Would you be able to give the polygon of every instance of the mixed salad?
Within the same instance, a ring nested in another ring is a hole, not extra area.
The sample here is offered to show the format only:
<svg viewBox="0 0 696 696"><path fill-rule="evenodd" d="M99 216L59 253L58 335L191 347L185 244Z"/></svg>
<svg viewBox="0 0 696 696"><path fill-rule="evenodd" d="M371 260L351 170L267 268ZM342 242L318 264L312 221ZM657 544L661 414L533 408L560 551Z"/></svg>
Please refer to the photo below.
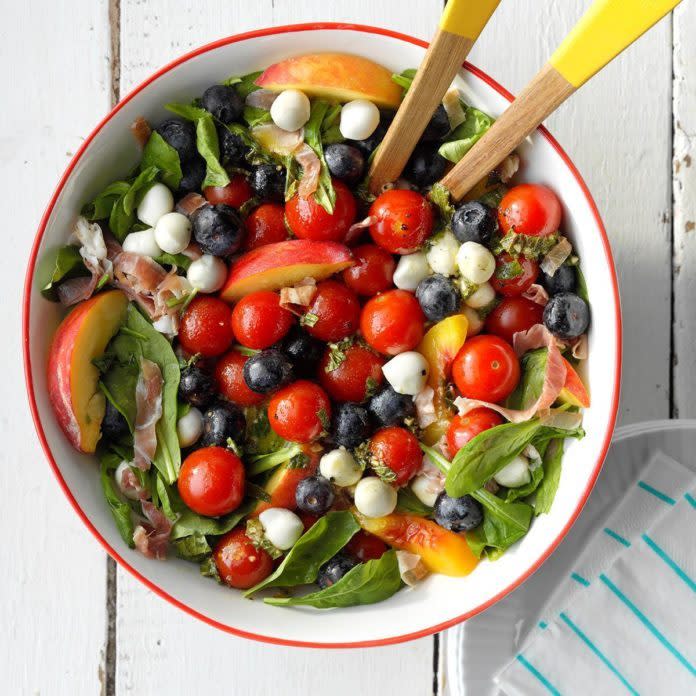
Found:
<svg viewBox="0 0 696 696"><path fill-rule="evenodd" d="M556 194L544 185L510 183L520 164L514 153L455 207L438 181L490 127L492 119L450 90L434 114L402 177L376 196L369 194L366 170L415 71L394 75L368 59L342 54L316 54L286 59L261 72L216 83L189 104L166 104L171 117L152 125L140 117L131 128L143 150L139 165L84 205L68 244L47 259L50 272L42 290L45 298L73 307L55 333L49 355L48 386L55 417L75 449L98 456L104 497L125 544L156 560L171 554L200 565L201 573L251 596L267 588L265 603L330 608L377 602L433 573L466 576L483 557L493 561L525 535L536 516L550 511L559 482L565 439L582 437L581 411L590 401L577 369L587 352L588 304L578 260L562 231L562 208Z"/></svg>

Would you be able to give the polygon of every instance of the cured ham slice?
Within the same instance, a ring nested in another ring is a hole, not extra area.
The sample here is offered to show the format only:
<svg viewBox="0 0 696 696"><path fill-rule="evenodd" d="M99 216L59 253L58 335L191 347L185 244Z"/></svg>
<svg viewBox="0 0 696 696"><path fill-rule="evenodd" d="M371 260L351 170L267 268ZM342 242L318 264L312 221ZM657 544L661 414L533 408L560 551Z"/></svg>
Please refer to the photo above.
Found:
<svg viewBox="0 0 696 696"><path fill-rule="evenodd" d="M299 316L303 315L311 305L317 291L315 278L307 277L294 286L281 288L280 293L280 306Z"/></svg>
<svg viewBox="0 0 696 696"><path fill-rule="evenodd" d="M147 557L159 560L165 559L172 526L172 522L150 501L142 501L142 508L147 520L137 526L133 535L133 540L137 549Z"/></svg>
<svg viewBox="0 0 696 696"><path fill-rule="evenodd" d="M426 428L437 420L436 412L434 402L434 397L435 393L433 387L426 386L422 391L418 393L414 399L418 423L418 426L423 429Z"/></svg>
<svg viewBox="0 0 696 696"><path fill-rule="evenodd" d="M540 263L540 267L543 272L552 277L563 264L572 252L572 246L566 237L560 237L558 243L553 247L549 251L544 257Z"/></svg>
<svg viewBox="0 0 696 696"><path fill-rule="evenodd" d="M142 147L144 147L148 141L152 132L150 125L144 117L140 116L131 124L130 129L137 143Z"/></svg>
<svg viewBox="0 0 696 696"><path fill-rule="evenodd" d="M270 90L262 89L257 89L247 95L245 102L248 106L259 108L269 111L273 103L279 94Z"/></svg>
<svg viewBox="0 0 696 696"><path fill-rule="evenodd" d="M189 217L198 209L208 204L208 202L202 195L192 192L184 196L176 205L176 211Z"/></svg>
<svg viewBox="0 0 696 696"><path fill-rule="evenodd" d="M141 358L140 365L140 372L136 386L136 413L134 435L134 465L143 470L149 470L157 448L156 426L162 414L162 396L163 380L159 365L145 358Z"/></svg>
<svg viewBox="0 0 696 696"><path fill-rule="evenodd" d="M535 283L530 286L521 296L539 305L544 306L548 303L549 297L548 293L542 286Z"/></svg>
<svg viewBox="0 0 696 696"><path fill-rule="evenodd" d="M298 191L299 196L303 198L307 198L316 191L318 187L321 168L321 163L315 151L308 145L304 143L294 151L294 155L295 159L302 168L302 177L299 184Z"/></svg>

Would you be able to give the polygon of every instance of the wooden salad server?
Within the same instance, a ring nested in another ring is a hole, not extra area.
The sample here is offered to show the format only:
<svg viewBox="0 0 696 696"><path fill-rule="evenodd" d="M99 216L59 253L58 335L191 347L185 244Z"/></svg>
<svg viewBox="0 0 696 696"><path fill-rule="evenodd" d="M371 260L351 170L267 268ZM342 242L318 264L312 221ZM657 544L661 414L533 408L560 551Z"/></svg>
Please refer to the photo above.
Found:
<svg viewBox="0 0 696 696"><path fill-rule="evenodd" d="M370 190L375 194L380 192L384 184L394 181L399 177L433 113L442 100L453 79L497 6L501 0L448 0L435 35L410 87L373 159L370 170Z"/></svg>
<svg viewBox="0 0 696 696"><path fill-rule="evenodd" d="M681 0L595 0L544 66L485 134L440 182L450 193L453 200L459 200L480 180L486 176L554 111L565 100L620 53L678 5Z"/></svg>

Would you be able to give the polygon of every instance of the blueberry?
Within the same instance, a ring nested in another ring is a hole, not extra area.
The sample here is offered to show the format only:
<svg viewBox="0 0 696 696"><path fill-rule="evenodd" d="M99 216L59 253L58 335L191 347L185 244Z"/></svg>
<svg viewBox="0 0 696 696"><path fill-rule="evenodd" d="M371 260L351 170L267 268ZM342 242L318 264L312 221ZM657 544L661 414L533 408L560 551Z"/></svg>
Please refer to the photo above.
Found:
<svg viewBox="0 0 696 696"><path fill-rule="evenodd" d="M184 120L180 118L171 118L160 123L155 130L172 147L177 151L181 160L184 161L194 158L198 154L196 144L196 135L195 128L192 122Z"/></svg>
<svg viewBox="0 0 696 696"><path fill-rule="evenodd" d="M296 325L294 325L281 343L280 348L288 357L293 365L295 373L299 376L308 377L313 377L316 371L316 367L324 352L324 345L317 339L311 336L300 327Z"/></svg>
<svg viewBox="0 0 696 696"><path fill-rule="evenodd" d="M354 184L358 182L363 175L365 164L365 158L362 152L355 146L344 143L335 143L327 146L324 151L326 162L331 175L344 181L349 184Z"/></svg>
<svg viewBox="0 0 696 696"><path fill-rule="evenodd" d="M447 165L447 160L440 155L437 150L437 145L429 145L421 144L416 147L407 164L404 173L404 177L410 182L420 188L424 188L432 184L441 179L445 172Z"/></svg>
<svg viewBox="0 0 696 696"><path fill-rule="evenodd" d="M178 392L179 397L185 402L197 407L202 408L206 407L213 399L215 395L215 384L213 378L199 367L195 365L190 365L182 370L179 383Z"/></svg>
<svg viewBox="0 0 696 696"><path fill-rule="evenodd" d="M487 206L477 201L472 201L463 204L455 210L452 219L452 230L457 240L463 243L471 241L487 246L491 241L497 226L495 211Z"/></svg>
<svg viewBox="0 0 696 696"><path fill-rule="evenodd" d="M358 563L355 560L348 556L342 553L338 553L319 569L317 579L317 583L321 589L334 585L340 579Z"/></svg>
<svg viewBox="0 0 696 696"><path fill-rule="evenodd" d="M415 406L411 396L397 393L391 386L387 385L370 399L368 406L368 411L376 425L383 427L400 424L406 419L415 416Z"/></svg>
<svg viewBox="0 0 696 696"><path fill-rule="evenodd" d="M241 97L232 86L220 85L213 85L204 92L201 98L201 105L217 119L223 123L228 124L239 119L243 111L244 103Z"/></svg>
<svg viewBox="0 0 696 696"><path fill-rule="evenodd" d="M457 498L449 497L444 490L436 498L434 506L434 520L443 528L456 532L469 531L479 526L483 519L483 508L474 498L469 495Z"/></svg>
<svg viewBox="0 0 696 696"><path fill-rule="evenodd" d="M121 436L126 435L129 431L128 423L124 417L108 399L106 401L104 416L101 425L101 432L104 439L112 441L118 440Z"/></svg>
<svg viewBox="0 0 696 696"><path fill-rule="evenodd" d="M561 292L575 292L577 285L577 274L574 266L566 265L561 265L551 277L542 271L540 271L538 282L546 289L549 295L554 295Z"/></svg>
<svg viewBox="0 0 696 696"><path fill-rule="evenodd" d="M543 315L543 322L552 334L562 339L573 339L583 334L588 328L590 318L588 304L576 294L569 292L561 292L553 296L545 307Z"/></svg>
<svg viewBox="0 0 696 696"><path fill-rule="evenodd" d="M181 162L182 176L179 186L179 192L183 194L201 190L202 185L206 172L206 164L204 160L201 156L197 155L191 159Z"/></svg>
<svg viewBox="0 0 696 696"><path fill-rule="evenodd" d="M253 167L250 177L249 182L252 188L259 197L283 202L285 194L285 181L286 175L285 170L281 165L264 164Z"/></svg>
<svg viewBox="0 0 696 696"><path fill-rule="evenodd" d="M453 281L444 275L434 274L423 279L416 288L416 296L423 312L430 321L437 322L455 313L459 310L461 302L461 296Z"/></svg>
<svg viewBox="0 0 696 696"><path fill-rule="evenodd" d="M225 257L237 252L242 243L244 226L238 212L230 206L223 204L207 205L200 208L192 215L193 233L195 239L205 253L220 257Z"/></svg>
<svg viewBox="0 0 696 696"><path fill-rule="evenodd" d="M323 515L330 509L333 504L335 496L332 485L329 480L319 475L314 475L301 480L296 487L295 501L299 510L316 515Z"/></svg>
<svg viewBox="0 0 696 696"><path fill-rule="evenodd" d="M448 134L451 129L448 115L443 105L439 104L420 138L424 141L434 141L443 139Z"/></svg>
<svg viewBox="0 0 696 696"><path fill-rule="evenodd" d="M262 351L254 355L244 364L243 373L244 380L249 388L256 393L266 394L289 382L293 377L293 367L288 357L278 350L271 348Z"/></svg>
<svg viewBox="0 0 696 696"><path fill-rule="evenodd" d="M239 166L246 164L246 156L250 150L244 143L240 135L232 132L224 127L218 127L218 134L220 154L220 159L223 165L228 166Z"/></svg>
<svg viewBox="0 0 696 696"><path fill-rule="evenodd" d="M246 421L242 410L232 403L220 401L207 409L204 413L203 419L204 421L203 434L200 440L201 447L218 446L226 446L228 438L238 441L245 431Z"/></svg>
<svg viewBox="0 0 696 696"><path fill-rule="evenodd" d="M349 449L356 447L362 442L368 438L371 432L369 416L367 409L355 403L346 402L337 406L333 418L332 431L334 440L336 444L341 445Z"/></svg>

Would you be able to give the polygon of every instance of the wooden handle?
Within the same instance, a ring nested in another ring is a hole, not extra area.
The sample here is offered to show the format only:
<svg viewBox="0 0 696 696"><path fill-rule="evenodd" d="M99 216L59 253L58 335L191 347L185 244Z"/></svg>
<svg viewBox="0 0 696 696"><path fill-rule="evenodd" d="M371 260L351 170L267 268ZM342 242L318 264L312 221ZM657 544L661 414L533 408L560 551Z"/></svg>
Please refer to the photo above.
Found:
<svg viewBox="0 0 696 696"><path fill-rule="evenodd" d="M396 180L400 175L433 113L442 100L453 79L500 0L449 0L442 16L434 38L429 47L410 88L375 155L370 170L370 190L376 194L380 192L384 184Z"/></svg>

